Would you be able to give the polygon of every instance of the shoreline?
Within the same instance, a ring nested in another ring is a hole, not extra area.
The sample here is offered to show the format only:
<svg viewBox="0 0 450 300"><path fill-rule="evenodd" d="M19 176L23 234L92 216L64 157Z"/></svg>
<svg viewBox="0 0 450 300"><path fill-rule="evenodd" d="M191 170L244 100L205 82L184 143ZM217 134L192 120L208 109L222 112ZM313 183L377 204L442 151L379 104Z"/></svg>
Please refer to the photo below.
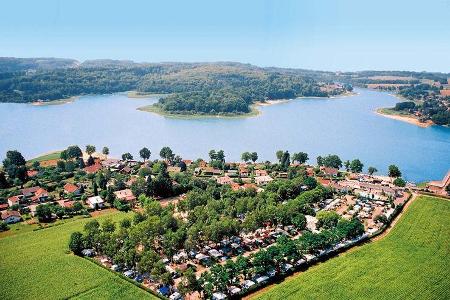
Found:
<svg viewBox="0 0 450 300"><path fill-rule="evenodd" d="M40 100L31 102L30 104L34 106L40 106L59 105L66 104L75 102L80 96L72 96L72 97L45 101Z"/></svg>
<svg viewBox="0 0 450 300"><path fill-rule="evenodd" d="M378 115L388 118L396 120L405 122L422 128L426 128L434 125L434 123L430 120L429 120L425 122L420 122L416 117L403 115L395 114L389 114L382 111L386 108L379 108L374 112Z"/></svg>
<svg viewBox="0 0 450 300"><path fill-rule="evenodd" d="M135 109L140 111L155 114L164 117L178 119L187 119L185 120L194 119L209 119L214 118L235 119L260 116L259 115L263 113L256 107L258 105L254 104L250 105L250 113L240 114L221 115L215 114L177 114L163 111L158 107L153 104L147 105Z"/></svg>
<svg viewBox="0 0 450 300"><path fill-rule="evenodd" d="M291 99L268 100L262 101L257 101L250 105L250 113L238 114L223 115L217 114L179 114L167 112L164 111L154 104L138 107L137 110L156 114L165 117L181 119L189 119L212 118L227 118L225 119L239 118L256 117L261 115L262 111L257 107L264 106L268 106L280 104L287 103L294 100L309 99L336 99L350 97L359 95L359 93L353 92L348 92L341 95L332 96L328 97L318 97L304 96Z"/></svg>

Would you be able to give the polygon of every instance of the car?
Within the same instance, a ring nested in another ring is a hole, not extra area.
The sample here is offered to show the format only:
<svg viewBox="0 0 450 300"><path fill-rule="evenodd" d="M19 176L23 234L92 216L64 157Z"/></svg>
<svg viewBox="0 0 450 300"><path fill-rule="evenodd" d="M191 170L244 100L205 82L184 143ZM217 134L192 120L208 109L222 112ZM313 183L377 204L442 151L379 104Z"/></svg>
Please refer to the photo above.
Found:
<svg viewBox="0 0 450 300"><path fill-rule="evenodd" d="M182 299L182 295L178 292L175 292L169 296L169 299L172 300L178 300Z"/></svg>
<svg viewBox="0 0 450 300"><path fill-rule="evenodd" d="M134 271L130 270L127 270L123 272L123 275L129 278L132 278L134 275Z"/></svg>
<svg viewBox="0 0 450 300"><path fill-rule="evenodd" d="M134 281L136 281L140 283L142 283L144 279L144 277L140 274L138 274L138 275L134 277Z"/></svg>

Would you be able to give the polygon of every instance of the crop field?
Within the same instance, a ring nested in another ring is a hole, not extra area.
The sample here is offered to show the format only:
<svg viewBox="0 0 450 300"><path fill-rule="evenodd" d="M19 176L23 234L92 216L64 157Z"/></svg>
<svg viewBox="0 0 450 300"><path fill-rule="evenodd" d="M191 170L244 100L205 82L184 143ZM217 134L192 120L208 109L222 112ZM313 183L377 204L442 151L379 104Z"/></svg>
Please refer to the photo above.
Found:
<svg viewBox="0 0 450 300"><path fill-rule="evenodd" d="M363 246L311 268L305 272L290 278L276 285L262 293L255 294L260 299L450 299L450 201L433 197L421 196L414 201L389 234L380 240Z"/></svg>
<svg viewBox="0 0 450 300"><path fill-rule="evenodd" d="M100 267L89 261L68 253L67 245L70 234L74 231L82 229L84 225L89 219L80 219L42 230L30 231L24 230L15 234L0 239L0 283L1 299L60 299L64 298L105 299L126 299L151 298L151 295L116 275ZM99 222L107 218L117 221L124 217L125 213L114 212L98 217Z"/></svg>

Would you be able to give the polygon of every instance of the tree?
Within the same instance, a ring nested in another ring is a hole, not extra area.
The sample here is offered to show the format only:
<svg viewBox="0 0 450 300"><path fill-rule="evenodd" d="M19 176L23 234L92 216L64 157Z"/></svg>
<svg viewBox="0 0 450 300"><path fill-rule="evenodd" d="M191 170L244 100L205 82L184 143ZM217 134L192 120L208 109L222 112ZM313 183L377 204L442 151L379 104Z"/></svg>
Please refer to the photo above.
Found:
<svg viewBox="0 0 450 300"><path fill-rule="evenodd" d="M251 155L251 159L254 164L258 159L258 156L257 152L252 152Z"/></svg>
<svg viewBox="0 0 450 300"><path fill-rule="evenodd" d="M70 237L69 242L69 248L74 254L79 255L80 255L83 249L83 247L84 241L82 233L78 232L73 232Z"/></svg>
<svg viewBox="0 0 450 300"><path fill-rule="evenodd" d="M282 156L280 162L281 166L286 170L289 167L290 163L290 155L288 151L285 151Z"/></svg>
<svg viewBox="0 0 450 300"><path fill-rule="evenodd" d="M40 167L40 162L39 161L35 161L32 163L32 167L34 170L38 170Z"/></svg>
<svg viewBox="0 0 450 300"><path fill-rule="evenodd" d="M324 160L323 162L323 157L322 156L318 156L317 159L317 165L319 166L323 166Z"/></svg>
<svg viewBox="0 0 450 300"><path fill-rule="evenodd" d="M398 167L395 165L390 165L388 168L388 175L391 177L401 177L402 174Z"/></svg>
<svg viewBox="0 0 450 300"><path fill-rule="evenodd" d="M350 171L351 162L348 160L347 159L344 163L344 167L348 173L349 170Z"/></svg>
<svg viewBox="0 0 450 300"><path fill-rule="evenodd" d="M66 151L67 151L67 154L68 158L73 159L79 158L82 157L82 152L80 148L76 145L71 145L73 146L69 146Z"/></svg>
<svg viewBox="0 0 450 300"><path fill-rule="evenodd" d="M134 159L133 158L133 156L129 153L128 152L123 154L122 155L122 160L126 161Z"/></svg>
<svg viewBox="0 0 450 300"><path fill-rule="evenodd" d="M322 227L326 229L331 229L335 227L340 219L340 216L334 211L319 211L316 216L317 220L318 220L317 225L320 229Z"/></svg>
<svg viewBox="0 0 450 300"><path fill-rule="evenodd" d="M9 185L4 172L0 172L0 189L4 189L8 187Z"/></svg>
<svg viewBox="0 0 450 300"><path fill-rule="evenodd" d="M98 194L98 187L96 181L93 181L93 192L96 197Z"/></svg>
<svg viewBox="0 0 450 300"><path fill-rule="evenodd" d="M170 147L164 146L160 151L160 157L165 160L170 161L174 158L174 156L173 152Z"/></svg>
<svg viewBox="0 0 450 300"><path fill-rule="evenodd" d="M105 146L104 148L103 146L102 153L103 154L107 157L108 156L110 152L109 148Z"/></svg>
<svg viewBox="0 0 450 300"><path fill-rule="evenodd" d="M373 175L375 173L379 171L374 167L370 166L368 169L368 171L369 175Z"/></svg>
<svg viewBox="0 0 450 300"><path fill-rule="evenodd" d="M210 158L211 161L213 161L217 159L217 155L215 150L210 150L208 154Z"/></svg>
<svg viewBox="0 0 450 300"><path fill-rule="evenodd" d="M23 166L27 163L21 153L16 150L11 150L6 152L6 157L3 162L3 165L5 169L9 166L12 165L19 166Z"/></svg>
<svg viewBox="0 0 450 300"><path fill-rule="evenodd" d="M36 207L36 215L41 222L46 222L52 219L52 210L50 204L41 204Z"/></svg>
<svg viewBox="0 0 450 300"><path fill-rule="evenodd" d="M324 157L323 156L322 162L325 167L327 167L339 169L342 167L342 160L336 155L328 155Z"/></svg>
<svg viewBox="0 0 450 300"><path fill-rule="evenodd" d="M112 233L114 232L116 227L114 222L110 219L105 219L103 223L102 224L102 228L103 232Z"/></svg>
<svg viewBox="0 0 450 300"><path fill-rule="evenodd" d="M299 153L295 153L292 155L292 159L294 162L296 161L301 164L305 163L309 158L307 153L303 152L297 152Z"/></svg>
<svg viewBox="0 0 450 300"><path fill-rule="evenodd" d="M217 151L216 155L216 159L221 162L223 162L221 163L225 162L225 155L223 150L218 150L220 151Z"/></svg>
<svg viewBox="0 0 450 300"><path fill-rule="evenodd" d="M350 164L350 168L353 173L361 173L363 169L363 163L358 159L354 159Z"/></svg>
<svg viewBox="0 0 450 300"><path fill-rule="evenodd" d="M281 162L281 159L284 153L284 151L280 150L279 149L276 153L276 158L279 159L277 160Z"/></svg>
<svg viewBox="0 0 450 300"><path fill-rule="evenodd" d="M398 177L394 179L393 184L399 187L405 187L406 185L406 183L402 178Z"/></svg>
<svg viewBox="0 0 450 300"><path fill-rule="evenodd" d="M149 159L151 155L151 151L147 148L146 147L142 148L139 152L140 156L144 161L144 162Z"/></svg>
<svg viewBox="0 0 450 300"><path fill-rule="evenodd" d="M248 152L243 152L241 155L241 159L245 162L249 161L250 159L251 161L251 154Z"/></svg>
<svg viewBox="0 0 450 300"><path fill-rule="evenodd" d="M61 151L60 155L60 159L65 160L63 161L67 161L69 157L67 151L68 150L65 150Z"/></svg>
<svg viewBox="0 0 450 300"><path fill-rule="evenodd" d="M96 151L96 147L92 145L86 145L86 153L90 156Z"/></svg>

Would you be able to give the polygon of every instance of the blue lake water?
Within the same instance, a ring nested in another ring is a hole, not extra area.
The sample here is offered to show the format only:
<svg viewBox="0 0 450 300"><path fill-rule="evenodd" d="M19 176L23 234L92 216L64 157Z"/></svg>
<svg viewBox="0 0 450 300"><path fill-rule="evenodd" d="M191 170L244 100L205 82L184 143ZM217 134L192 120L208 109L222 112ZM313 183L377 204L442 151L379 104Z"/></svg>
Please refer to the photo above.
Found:
<svg viewBox="0 0 450 300"><path fill-rule="evenodd" d="M439 179L450 169L450 128L435 126L424 128L374 114L375 108L393 106L397 100L388 94L367 90L357 90L358 96L330 99L299 99L279 104L261 107L262 114L257 117L229 119L218 118L196 119L174 119L136 110L135 108L158 101L154 98L144 99L132 99L123 94L91 96L84 96L72 103L62 105L36 106L25 104L0 104L0 158L4 158L6 150L17 149L28 159L43 153L76 144L83 148L87 144L93 144L99 149L108 145L113 156L119 156L125 152L131 152L137 159L139 150L146 145L152 152L152 158L156 157L163 146L170 146L176 153L187 159L206 158L209 149L224 149L227 160L239 160L243 151L257 151L260 160L275 160L275 152L281 148L294 152L303 151L308 153L313 163L318 155L338 154L343 160L357 158L361 159L366 167L374 166L383 174L389 164L397 164L408 180L419 182L424 180Z"/></svg>

